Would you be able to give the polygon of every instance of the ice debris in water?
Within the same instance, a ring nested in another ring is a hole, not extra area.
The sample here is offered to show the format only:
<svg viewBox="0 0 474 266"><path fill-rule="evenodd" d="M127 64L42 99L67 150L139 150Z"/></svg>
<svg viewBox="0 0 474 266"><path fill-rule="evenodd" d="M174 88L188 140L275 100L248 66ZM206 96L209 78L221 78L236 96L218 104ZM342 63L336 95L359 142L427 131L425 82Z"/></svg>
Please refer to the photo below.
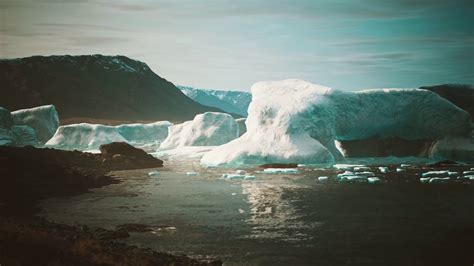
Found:
<svg viewBox="0 0 474 266"><path fill-rule="evenodd" d="M441 171L432 171L426 172L421 174L422 177L441 177L449 175L450 172L448 171L444 171L445 170Z"/></svg>
<svg viewBox="0 0 474 266"><path fill-rule="evenodd" d="M400 167L402 168L406 168L411 166L411 164L401 164Z"/></svg>
<svg viewBox="0 0 474 266"><path fill-rule="evenodd" d="M222 178L229 179L242 179L246 176L243 175L235 174L224 174L223 173Z"/></svg>
<svg viewBox="0 0 474 266"><path fill-rule="evenodd" d="M368 177L373 176L374 176L374 173L369 171L366 171L362 172L356 172L355 175Z"/></svg>
<svg viewBox="0 0 474 266"><path fill-rule="evenodd" d="M281 173L288 174L296 174L300 172L296 169L292 168L267 168L263 170L263 173L270 174L277 174Z"/></svg>
<svg viewBox="0 0 474 266"><path fill-rule="evenodd" d="M366 171L370 171L371 169L370 167L364 166L357 166L359 167L355 167L352 169L356 172Z"/></svg>
<svg viewBox="0 0 474 266"><path fill-rule="evenodd" d="M379 171L382 173L388 173L389 172L389 168L387 167L378 167Z"/></svg>
<svg viewBox="0 0 474 266"><path fill-rule="evenodd" d="M446 183L450 181L450 177L443 177L445 178L438 177L434 177L429 180L430 185L432 183Z"/></svg>
<svg viewBox="0 0 474 266"><path fill-rule="evenodd" d="M396 171L396 172L400 173L401 172L406 172L406 169L401 168L397 168Z"/></svg>
<svg viewBox="0 0 474 266"><path fill-rule="evenodd" d="M326 176L320 176L319 178L318 176L318 181L321 182L327 182L329 178Z"/></svg>
<svg viewBox="0 0 474 266"><path fill-rule="evenodd" d="M372 184L376 183L380 183L381 180L377 177L371 177L367 178L368 182Z"/></svg>
<svg viewBox="0 0 474 266"><path fill-rule="evenodd" d="M256 176L254 175L245 175L244 180L255 180L256 178Z"/></svg>
<svg viewBox="0 0 474 266"><path fill-rule="evenodd" d="M365 183L369 181L368 180L366 176L350 175L348 176L343 176L340 180L340 181L345 182L361 183Z"/></svg>
<svg viewBox="0 0 474 266"><path fill-rule="evenodd" d="M466 180L474 180L474 175L467 175L463 176L458 176L457 179Z"/></svg>
<svg viewBox="0 0 474 266"><path fill-rule="evenodd" d="M236 170L236 174L243 175L247 174L246 173L246 171L244 170Z"/></svg>
<svg viewBox="0 0 474 266"><path fill-rule="evenodd" d="M466 175L474 175L474 171L470 170L472 171L464 171L463 174Z"/></svg>
<svg viewBox="0 0 474 266"><path fill-rule="evenodd" d="M153 172L149 172L148 175L148 176L153 177L155 177L160 176L160 172L158 171L151 171Z"/></svg>
<svg viewBox="0 0 474 266"><path fill-rule="evenodd" d="M361 165L345 164L336 164L332 166L335 168L341 170L353 170L355 166L356 167L362 167L365 165Z"/></svg>
<svg viewBox="0 0 474 266"><path fill-rule="evenodd" d="M186 172L186 175L189 176L197 176L198 174L199 173L192 171Z"/></svg>
<svg viewBox="0 0 474 266"><path fill-rule="evenodd" d="M419 179L420 181L420 183L429 183L429 182L431 178L429 177L423 177Z"/></svg>

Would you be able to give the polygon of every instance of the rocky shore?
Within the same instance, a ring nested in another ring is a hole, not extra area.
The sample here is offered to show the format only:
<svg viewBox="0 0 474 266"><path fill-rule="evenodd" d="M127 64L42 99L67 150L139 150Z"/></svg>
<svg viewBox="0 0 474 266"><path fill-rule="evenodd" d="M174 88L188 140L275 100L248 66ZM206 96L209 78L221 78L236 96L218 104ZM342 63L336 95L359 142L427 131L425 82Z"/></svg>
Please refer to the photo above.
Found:
<svg viewBox="0 0 474 266"><path fill-rule="evenodd" d="M114 231L96 228L58 224L49 222L36 216L40 210L37 203L41 200L53 197L71 196L87 192L90 189L120 182L107 174L111 170L118 170L162 167L163 162L125 143L114 143L101 147L101 154L96 154L29 147L0 147L0 265L221 265L220 261L212 260L196 260L183 255L174 255L155 252L151 250L126 245L113 240L128 237L128 232L135 230L137 226L126 225Z"/></svg>

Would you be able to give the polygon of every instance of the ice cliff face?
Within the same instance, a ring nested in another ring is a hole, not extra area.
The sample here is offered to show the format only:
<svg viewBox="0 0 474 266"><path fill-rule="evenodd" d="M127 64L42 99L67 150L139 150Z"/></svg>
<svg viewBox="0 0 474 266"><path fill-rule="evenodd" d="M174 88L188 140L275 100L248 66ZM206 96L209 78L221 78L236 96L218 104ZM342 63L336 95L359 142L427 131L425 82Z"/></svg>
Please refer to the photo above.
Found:
<svg viewBox="0 0 474 266"><path fill-rule="evenodd" d="M183 86L177 86L185 95L197 102L203 105L218 108L230 113L238 114L243 116L247 116L247 110L252 98L251 94L249 92L239 91L230 91L218 90L200 89L191 87Z"/></svg>
<svg viewBox="0 0 474 266"><path fill-rule="evenodd" d="M380 89L355 92L344 92L298 80L293 79L273 82L258 82L252 88L252 101L249 107L249 115L246 121L247 132L239 138L215 149L204 156L200 162L204 165L226 165L259 164L277 162L285 162L329 164L342 158L342 154L335 147L335 140L353 140L396 137L409 140L427 139L436 140L449 136L466 136L471 131L469 114L432 92L418 89Z"/></svg>
<svg viewBox="0 0 474 266"><path fill-rule="evenodd" d="M52 136L58 127L59 124L58 115L54 106L52 105L48 105L27 109L18 110L14 112L10 113L7 109L0 107L0 145L20 146L31 145L42 145Z"/></svg>
<svg viewBox="0 0 474 266"><path fill-rule="evenodd" d="M46 105L27 109L23 109L12 112L13 123L16 125L25 125L33 128L40 142L44 143L52 137L56 131L59 125L59 121L58 114L54 105Z"/></svg>
<svg viewBox="0 0 474 266"><path fill-rule="evenodd" d="M181 124L170 126L168 136L160 146L161 150L173 149L186 146L215 146L224 144L238 137L239 135L239 128L234 118L230 114L211 112L205 112L207 113L196 115L192 121L187 121Z"/></svg>

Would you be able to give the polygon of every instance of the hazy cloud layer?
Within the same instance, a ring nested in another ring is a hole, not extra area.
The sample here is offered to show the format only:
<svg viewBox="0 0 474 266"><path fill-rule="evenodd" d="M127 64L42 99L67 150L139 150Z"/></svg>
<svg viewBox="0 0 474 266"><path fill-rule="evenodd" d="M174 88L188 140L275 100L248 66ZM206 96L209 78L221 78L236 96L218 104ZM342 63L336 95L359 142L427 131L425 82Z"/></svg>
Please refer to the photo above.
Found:
<svg viewBox="0 0 474 266"><path fill-rule="evenodd" d="M248 89L255 81L289 78L299 78L341 89L352 89L374 87L412 87L446 82L474 83L474 6L471 1L419 0L362 0L358 1L326 0L275 0L271 1L253 0L230 1L222 0L53 0L0 0L0 57L9 58L41 54L121 54L147 62L159 75L179 84L216 88Z"/></svg>

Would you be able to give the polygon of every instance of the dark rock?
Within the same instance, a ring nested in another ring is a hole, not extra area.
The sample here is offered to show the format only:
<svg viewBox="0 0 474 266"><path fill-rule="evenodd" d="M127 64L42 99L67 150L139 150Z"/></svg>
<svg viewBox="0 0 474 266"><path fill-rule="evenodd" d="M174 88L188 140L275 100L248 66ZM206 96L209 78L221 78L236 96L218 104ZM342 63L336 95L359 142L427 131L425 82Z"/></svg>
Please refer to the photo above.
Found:
<svg viewBox="0 0 474 266"><path fill-rule="evenodd" d="M150 155L144 151L140 149L134 147L124 142L116 142L100 146L101 155L105 158L104 163L109 165L112 168L117 170L121 169L125 170L126 169L149 168L159 167L163 166L163 161L156 158Z"/></svg>
<svg viewBox="0 0 474 266"><path fill-rule="evenodd" d="M297 168L298 166L297 164L293 163L269 163L271 164L266 164L258 166L261 168Z"/></svg>

